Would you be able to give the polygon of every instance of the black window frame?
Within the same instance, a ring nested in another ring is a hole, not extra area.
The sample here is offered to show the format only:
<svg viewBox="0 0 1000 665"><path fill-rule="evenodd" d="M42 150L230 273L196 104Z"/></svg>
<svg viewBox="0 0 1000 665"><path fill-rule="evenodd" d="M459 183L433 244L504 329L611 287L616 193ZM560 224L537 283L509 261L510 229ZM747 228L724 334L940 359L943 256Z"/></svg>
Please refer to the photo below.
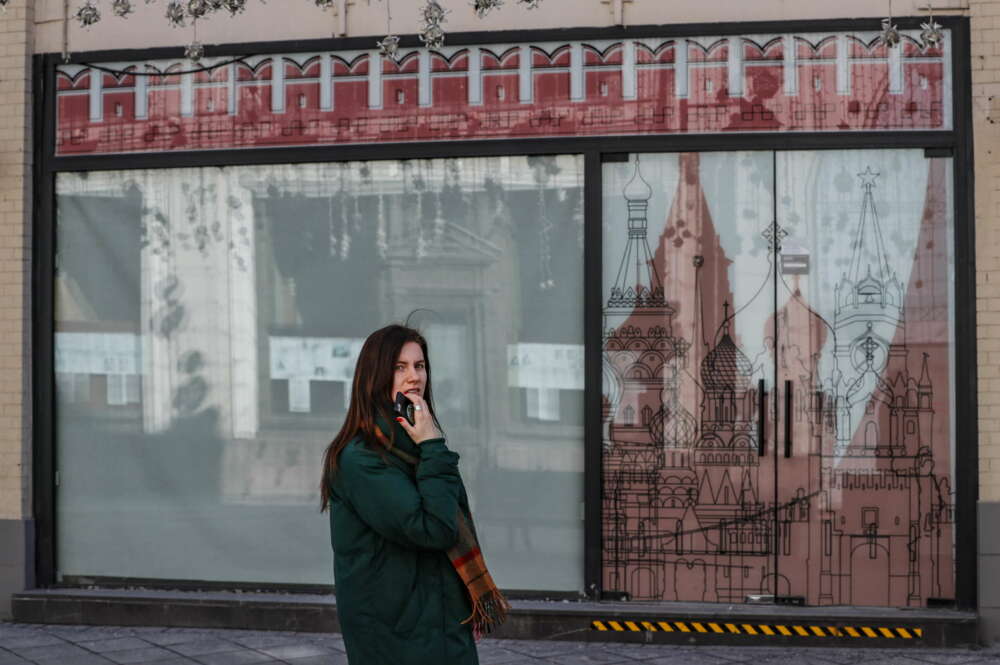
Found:
<svg viewBox="0 0 1000 665"><path fill-rule="evenodd" d="M968 17L939 17L940 24L951 31L952 129L938 131L788 132L580 137L237 149L74 156L55 156L55 71L63 56L53 53L33 57L34 145L31 309L32 411L33 498L35 531L35 582L38 588L83 586L93 580L57 582L55 435L54 316L55 178L62 172L398 159L573 154L584 155L584 342L585 346L584 437L584 577L580 585L591 599L602 598L601 523L601 468L602 164L632 152L696 152L754 150L812 150L866 148L923 148L929 156L953 156L955 281L955 364L963 370L956 373L954 390L964 398L956 400L956 523L956 606L962 610L977 608L977 536L978 466L976 290L970 25ZM727 36L767 33L879 31L879 19L854 19L708 23L552 30L518 30L448 34L449 45L479 45L493 43L657 37ZM208 49L210 56L284 53L308 50L370 49L375 37L219 45ZM81 64L184 57L182 46L141 50L116 50L72 54L70 62ZM142 580L146 586L169 588L193 585L194 581ZM922 17L895 17L899 29L919 29ZM402 37L402 47L420 46L415 34ZM220 584L216 588L242 588L237 584ZM277 585L284 590L299 590L296 585Z"/></svg>

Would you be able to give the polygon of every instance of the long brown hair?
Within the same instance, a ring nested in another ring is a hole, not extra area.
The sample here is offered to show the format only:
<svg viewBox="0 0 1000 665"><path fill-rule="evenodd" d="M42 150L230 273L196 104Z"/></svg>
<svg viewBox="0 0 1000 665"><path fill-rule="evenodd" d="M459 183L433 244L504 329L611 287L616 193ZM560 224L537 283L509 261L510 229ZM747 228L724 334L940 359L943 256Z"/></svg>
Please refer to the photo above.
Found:
<svg viewBox="0 0 1000 665"><path fill-rule="evenodd" d="M410 342L418 343L423 352L427 377L423 396L435 421L432 396L431 368L426 340L417 330L403 325L394 324L382 328L370 334L362 346L354 372L350 402L344 424L324 453L321 486L321 512L328 509L331 496L331 484L337 471L339 455L349 442L360 434L368 445L374 447L378 446L376 435L376 419L380 416L386 423L392 423L395 415L392 411L390 392L394 381L394 368L404 345ZM394 442L394 427L389 431L390 445Z"/></svg>

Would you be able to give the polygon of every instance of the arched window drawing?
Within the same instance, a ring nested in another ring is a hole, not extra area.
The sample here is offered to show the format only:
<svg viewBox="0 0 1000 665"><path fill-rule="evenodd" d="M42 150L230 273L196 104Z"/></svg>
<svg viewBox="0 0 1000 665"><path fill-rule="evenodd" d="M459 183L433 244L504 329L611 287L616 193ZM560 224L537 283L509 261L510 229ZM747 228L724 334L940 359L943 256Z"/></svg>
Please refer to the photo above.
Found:
<svg viewBox="0 0 1000 665"><path fill-rule="evenodd" d="M624 420L626 426L630 426L634 425L634 417L635 413L634 409L630 404L624 410Z"/></svg>
<svg viewBox="0 0 1000 665"><path fill-rule="evenodd" d="M650 378L650 371L644 366L639 364L635 364L626 371L626 379L638 379L638 380Z"/></svg>
<svg viewBox="0 0 1000 665"><path fill-rule="evenodd" d="M876 448L878 441L878 428L876 422L868 422L865 428L865 448Z"/></svg>
<svg viewBox="0 0 1000 665"><path fill-rule="evenodd" d="M648 426L652 417L652 409L647 405L643 407L641 412L642 416L642 426Z"/></svg>

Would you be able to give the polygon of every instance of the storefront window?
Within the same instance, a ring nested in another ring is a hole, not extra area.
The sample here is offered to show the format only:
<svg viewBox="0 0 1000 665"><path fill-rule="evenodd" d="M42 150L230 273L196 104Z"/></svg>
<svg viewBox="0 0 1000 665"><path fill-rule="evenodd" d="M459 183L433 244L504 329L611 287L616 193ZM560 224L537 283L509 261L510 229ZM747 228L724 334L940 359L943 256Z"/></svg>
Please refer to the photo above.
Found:
<svg viewBox="0 0 1000 665"><path fill-rule="evenodd" d="M583 428L582 159L572 156L393 161L61 174L57 181L56 363L59 574L64 577L99 576L325 585L332 581L327 525L317 509L320 456L343 420L357 353L366 334L383 325L408 319L429 336L437 405L452 448L459 453L483 545L497 581L507 589L578 590L582 584Z"/></svg>
<svg viewBox="0 0 1000 665"><path fill-rule="evenodd" d="M755 594L814 605L917 607L955 595L955 362L952 162L915 149L647 153L604 164L604 326L603 571L605 588L635 599L738 603Z"/></svg>

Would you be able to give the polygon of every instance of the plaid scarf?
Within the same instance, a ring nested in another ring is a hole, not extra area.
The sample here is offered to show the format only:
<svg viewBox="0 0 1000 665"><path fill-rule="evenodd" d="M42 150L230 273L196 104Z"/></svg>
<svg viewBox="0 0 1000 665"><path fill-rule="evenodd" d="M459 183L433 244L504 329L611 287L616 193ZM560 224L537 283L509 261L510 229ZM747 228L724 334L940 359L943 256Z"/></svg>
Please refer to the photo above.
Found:
<svg viewBox="0 0 1000 665"><path fill-rule="evenodd" d="M465 506L459 505L457 520L459 537L457 543L446 552L449 560L464 584L469 595L473 613L460 623L471 623L474 637L477 641L504 622L510 608L509 603L495 584L487 568L479 546L471 514ZM391 453L414 470L419 463L419 458L403 451L392 445L380 428L376 426L375 430L380 443Z"/></svg>

